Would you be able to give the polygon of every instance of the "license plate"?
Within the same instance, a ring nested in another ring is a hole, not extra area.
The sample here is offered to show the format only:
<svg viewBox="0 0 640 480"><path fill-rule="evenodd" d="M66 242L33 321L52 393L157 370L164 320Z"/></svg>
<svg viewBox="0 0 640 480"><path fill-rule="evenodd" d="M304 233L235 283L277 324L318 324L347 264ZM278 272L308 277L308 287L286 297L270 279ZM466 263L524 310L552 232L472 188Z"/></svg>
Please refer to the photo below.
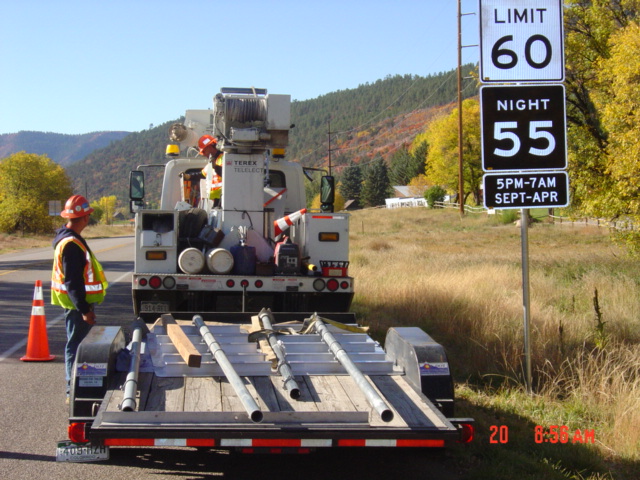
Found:
<svg viewBox="0 0 640 480"><path fill-rule="evenodd" d="M109 459L109 449L107 446L99 445L93 445L90 443L77 444L67 440L58 442L56 453L56 461L61 462L82 462L103 461Z"/></svg>
<svg viewBox="0 0 640 480"><path fill-rule="evenodd" d="M169 313L169 302L141 302L140 311L142 313Z"/></svg>

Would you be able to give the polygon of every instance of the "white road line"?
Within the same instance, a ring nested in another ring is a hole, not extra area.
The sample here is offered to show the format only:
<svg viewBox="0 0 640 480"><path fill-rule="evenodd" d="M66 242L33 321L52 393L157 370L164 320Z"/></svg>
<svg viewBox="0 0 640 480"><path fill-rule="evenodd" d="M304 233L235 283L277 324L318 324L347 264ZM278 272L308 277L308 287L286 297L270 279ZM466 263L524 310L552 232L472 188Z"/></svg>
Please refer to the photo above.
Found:
<svg viewBox="0 0 640 480"><path fill-rule="evenodd" d="M1 362L8 358L18 350L23 347L27 344L28 337L18 342L8 349L0 354L0 362ZM51 320L47 322L47 328L48 328L57 324L64 320L64 314L60 314L60 315ZM109 283L114 284L119 283L123 279L134 272L131 271L124 274L119 277L114 281Z"/></svg>

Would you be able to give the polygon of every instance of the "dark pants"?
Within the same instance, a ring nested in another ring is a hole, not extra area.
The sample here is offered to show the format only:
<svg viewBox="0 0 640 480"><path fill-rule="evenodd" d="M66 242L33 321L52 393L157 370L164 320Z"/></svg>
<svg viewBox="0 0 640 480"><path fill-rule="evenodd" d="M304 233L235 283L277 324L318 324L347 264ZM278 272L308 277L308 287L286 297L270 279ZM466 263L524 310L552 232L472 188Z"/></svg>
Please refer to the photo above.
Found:
<svg viewBox="0 0 640 480"><path fill-rule="evenodd" d="M75 361L77 350L79 345L89 332L92 326L83 320L82 314L77 310L71 310L65 309L64 313L65 317L67 337L67 341L65 349L65 364L66 368L67 396L70 391L70 383L72 376L72 371Z"/></svg>

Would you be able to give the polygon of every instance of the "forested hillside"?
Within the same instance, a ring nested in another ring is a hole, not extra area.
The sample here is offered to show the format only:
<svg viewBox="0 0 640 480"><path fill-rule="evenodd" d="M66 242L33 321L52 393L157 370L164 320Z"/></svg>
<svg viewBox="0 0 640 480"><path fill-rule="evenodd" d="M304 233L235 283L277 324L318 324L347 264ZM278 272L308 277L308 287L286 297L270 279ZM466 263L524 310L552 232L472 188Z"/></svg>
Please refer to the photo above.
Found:
<svg viewBox="0 0 640 480"><path fill-rule="evenodd" d="M21 151L33 154L46 155L55 162L63 166L68 166L82 159L94 150L102 148L127 136L130 132L119 131L97 132L75 135L70 135L46 132L21 131L17 133L0 135L0 159Z"/></svg>
<svg viewBox="0 0 640 480"><path fill-rule="evenodd" d="M450 105L456 98L456 79L455 70L426 78L412 75L395 76L346 90L330 93L314 99L292 102L292 122L295 126L291 133L287 157L309 166L326 166L328 154L328 131L331 126L333 157L343 164L350 158L357 162L371 158L376 152L386 159L400 146L409 144L415 135L422 130L434 106ZM115 194L124 206L128 193L128 175L130 170L143 163L165 163L164 153L170 125L180 119L176 119L151 129L131 134L124 139L92 153L83 160L67 169L74 180L76 190L86 194L92 199ZM150 192L159 186L160 169L148 169L147 184ZM477 95L475 80L467 79L464 84L464 97ZM212 107L206 103L215 92L203 92L203 109ZM465 76L474 69L472 64L464 67Z"/></svg>
<svg viewBox="0 0 640 480"><path fill-rule="evenodd" d="M424 113L432 107L446 105L455 101L457 97L456 71L450 71L427 77L412 75L398 75L362 85L354 89L343 90L324 95L312 100L292 103L292 121L296 125L291 134L290 156L306 165L316 165L325 164L324 160L327 156L329 127L332 133L332 148L338 147L337 153L350 156L348 149L339 149L340 145L355 139L377 142L377 137L382 131L394 130L394 124L401 121L410 113ZM468 76L474 69L474 65L464 65L462 70L465 77L462 95L466 98L477 94L476 81Z"/></svg>
<svg viewBox="0 0 640 480"><path fill-rule="evenodd" d="M170 125L181 119L175 119L148 130L132 133L122 140L114 143L102 149L94 151L81 161L67 168L67 172L73 180L75 191L84 194L93 201L105 196L116 195L123 206L128 202L128 177L131 170L142 164L165 163L165 149L168 142L168 133ZM147 184L150 191L159 186L160 169L147 170Z"/></svg>

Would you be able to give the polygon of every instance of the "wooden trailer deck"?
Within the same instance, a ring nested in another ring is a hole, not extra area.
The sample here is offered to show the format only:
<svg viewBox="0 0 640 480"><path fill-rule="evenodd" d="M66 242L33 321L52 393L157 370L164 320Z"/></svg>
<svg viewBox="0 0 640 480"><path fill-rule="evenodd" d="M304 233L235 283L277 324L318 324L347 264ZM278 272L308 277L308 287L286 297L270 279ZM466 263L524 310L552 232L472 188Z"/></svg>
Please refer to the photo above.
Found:
<svg viewBox="0 0 640 480"><path fill-rule="evenodd" d="M398 432L409 434L436 432L457 435L456 429L432 403L408 381L403 371L368 334L331 326L334 336L367 380L386 403L394 418L384 422L353 378L337 360L318 334L279 335L301 396L294 400L285 389L283 379L275 370L273 351L261 344L248 341L247 325L221 324L207 325L260 410L260 421L252 421L236 392L195 327L187 323L177 323L169 316L154 325L144 344L142 360L137 386L135 411L122 411L123 389L127 372L121 372L111 378L112 383L101 404L92 427L92 431L114 432L127 431L130 435L151 430L226 432L233 430L271 432L291 430L314 432L366 431L371 432ZM190 361L193 356L199 357L192 367Z"/></svg>
<svg viewBox="0 0 640 480"><path fill-rule="evenodd" d="M108 391L100 413L104 424L115 422L146 423L155 419L169 423L182 422L190 423L191 418L208 419L222 428L229 422L234 426L262 428L269 424L335 424L339 429L351 426L411 429L446 429L448 423L428 399L414 390L401 375L385 375L367 376L376 389L387 402L394 414L393 421L384 422L371 408L364 395L348 375L307 375L295 377L301 392L300 399L290 399L279 376L259 376L243 377L244 383L265 415L262 423L252 423L243 408L237 395L225 377L159 377L152 373L140 373L139 394L136 400L137 407L135 412L121 412L119 408L123 398L123 392L120 388ZM176 415L157 415L158 411ZM121 379L122 384L126 374L122 374ZM141 416L139 412L148 412Z"/></svg>

